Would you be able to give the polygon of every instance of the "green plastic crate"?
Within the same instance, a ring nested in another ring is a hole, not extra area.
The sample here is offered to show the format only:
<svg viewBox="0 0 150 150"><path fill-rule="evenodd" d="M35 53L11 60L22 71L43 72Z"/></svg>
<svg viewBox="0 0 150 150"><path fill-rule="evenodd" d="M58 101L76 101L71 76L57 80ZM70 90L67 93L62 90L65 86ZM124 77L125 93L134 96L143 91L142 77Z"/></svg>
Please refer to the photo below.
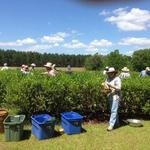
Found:
<svg viewBox="0 0 150 150"><path fill-rule="evenodd" d="M25 115L19 115L13 116L9 115L4 121L3 124L4 124L5 140L8 141L20 141L22 139L23 133L23 129L25 117Z"/></svg>

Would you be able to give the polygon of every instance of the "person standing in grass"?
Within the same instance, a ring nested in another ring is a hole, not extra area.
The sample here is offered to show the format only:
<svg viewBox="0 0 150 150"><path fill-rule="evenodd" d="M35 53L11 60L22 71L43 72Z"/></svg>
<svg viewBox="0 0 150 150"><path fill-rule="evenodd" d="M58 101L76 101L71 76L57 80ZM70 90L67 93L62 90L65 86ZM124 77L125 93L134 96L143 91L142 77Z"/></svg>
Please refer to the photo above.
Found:
<svg viewBox="0 0 150 150"><path fill-rule="evenodd" d="M41 73L44 74L48 74L50 76L56 76L55 66L56 65L49 62L48 62L44 65L46 68L47 72Z"/></svg>
<svg viewBox="0 0 150 150"><path fill-rule="evenodd" d="M122 68L121 72L122 71L120 75L118 76L122 79L124 79L130 77L130 73L129 72L130 70L126 67Z"/></svg>
<svg viewBox="0 0 150 150"><path fill-rule="evenodd" d="M35 62L34 64L33 62L31 65L30 71L34 71L36 66Z"/></svg>
<svg viewBox="0 0 150 150"><path fill-rule="evenodd" d="M140 77L150 76L150 67L146 67L144 71L143 69L140 73Z"/></svg>
<svg viewBox="0 0 150 150"><path fill-rule="evenodd" d="M9 69L7 63L4 63L4 66L0 69L3 71L4 70L8 70Z"/></svg>
<svg viewBox="0 0 150 150"><path fill-rule="evenodd" d="M112 130L116 127L119 126L119 119L118 114L119 102L121 98L121 79L115 75L117 75L117 72L114 67L110 67L107 71L106 73L108 77L107 78L105 82L103 83L103 87L104 85L106 90L107 88L108 93L108 97L111 113L109 123L109 127L108 125L107 131L111 131Z"/></svg>

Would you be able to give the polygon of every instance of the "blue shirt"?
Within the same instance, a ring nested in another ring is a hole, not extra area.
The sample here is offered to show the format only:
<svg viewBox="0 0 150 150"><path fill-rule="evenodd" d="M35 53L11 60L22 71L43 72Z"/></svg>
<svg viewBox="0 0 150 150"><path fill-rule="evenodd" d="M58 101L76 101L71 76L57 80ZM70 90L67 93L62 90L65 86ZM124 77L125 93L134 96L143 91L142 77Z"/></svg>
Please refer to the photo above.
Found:
<svg viewBox="0 0 150 150"><path fill-rule="evenodd" d="M141 71L140 75L141 77L148 76L150 75L147 71L146 73L146 70L142 70L144 71Z"/></svg>

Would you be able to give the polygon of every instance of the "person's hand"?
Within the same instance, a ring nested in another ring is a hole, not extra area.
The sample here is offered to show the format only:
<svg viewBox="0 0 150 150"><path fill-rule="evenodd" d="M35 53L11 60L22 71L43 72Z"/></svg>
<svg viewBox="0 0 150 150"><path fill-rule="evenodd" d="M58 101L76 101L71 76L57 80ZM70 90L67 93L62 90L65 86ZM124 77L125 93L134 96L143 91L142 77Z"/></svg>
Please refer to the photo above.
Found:
<svg viewBox="0 0 150 150"><path fill-rule="evenodd" d="M109 90L109 86L104 82L103 84L102 82L102 85L104 89L105 90Z"/></svg>

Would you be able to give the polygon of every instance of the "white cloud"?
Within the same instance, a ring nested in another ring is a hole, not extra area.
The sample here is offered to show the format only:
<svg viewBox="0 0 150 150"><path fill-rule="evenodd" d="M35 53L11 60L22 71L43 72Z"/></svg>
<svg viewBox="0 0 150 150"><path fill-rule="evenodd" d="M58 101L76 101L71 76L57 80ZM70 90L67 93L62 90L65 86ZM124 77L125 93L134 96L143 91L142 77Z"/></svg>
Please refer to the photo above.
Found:
<svg viewBox="0 0 150 150"><path fill-rule="evenodd" d="M112 45L112 42L104 39L100 39L102 40L93 40L90 44L90 46L97 47L107 47Z"/></svg>
<svg viewBox="0 0 150 150"><path fill-rule="evenodd" d="M16 43L18 43L22 45L30 45L38 43L33 39L31 38L27 38L22 40L17 40Z"/></svg>
<svg viewBox="0 0 150 150"><path fill-rule="evenodd" d="M127 11L127 8L120 8L115 10L112 12L116 15L114 16L108 17L104 20L113 24L116 24L119 29L123 31L142 31L147 29L150 25L150 11L146 10L144 10L137 8L133 8L129 11Z"/></svg>
<svg viewBox="0 0 150 150"><path fill-rule="evenodd" d="M102 40L94 40L90 42L86 50L87 52L94 53L101 52L102 53L106 53L107 50L103 48L107 47L112 46L112 42L104 39L100 39Z"/></svg>
<svg viewBox="0 0 150 150"><path fill-rule="evenodd" d="M63 46L63 47L71 49L80 49L88 47L83 43L77 40L72 40L71 43L65 43Z"/></svg>
<svg viewBox="0 0 150 150"><path fill-rule="evenodd" d="M86 52L91 53L93 54L98 52L105 53L107 50L103 48L108 47L112 45L112 42L104 39L98 40L94 40L89 43L86 44L81 42L80 41L75 39L74 41L73 39L70 43L66 43L62 46L69 49L82 49L84 48Z"/></svg>
<svg viewBox="0 0 150 150"><path fill-rule="evenodd" d="M132 54L135 52L132 50L128 51L125 53L125 55L132 56Z"/></svg>
<svg viewBox="0 0 150 150"><path fill-rule="evenodd" d="M130 45L143 46L150 46L150 38L141 37L141 38L132 37L128 37L128 38L121 39L121 42L120 40L119 45Z"/></svg>
<svg viewBox="0 0 150 150"><path fill-rule="evenodd" d="M70 35L69 34L64 32L58 32L58 33L51 35L50 36L46 35L41 38L41 41L47 43L54 43L52 44L56 43L60 43L65 41L63 40Z"/></svg>
<svg viewBox="0 0 150 150"><path fill-rule="evenodd" d="M32 45L37 43L36 40L35 40L31 38L27 38L22 40L17 40L13 42L0 42L0 46L19 46L28 45Z"/></svg>
<svg viewBox="0 0 150 150"><path fill-rule="evenodd" d="M86 50L88 52L93 54L98 52L100 50L96 47L90 46L88 46Z"/></svg>
<svg viewBox="0 0 150 150"><path fill-rule="evenodd" d="M102 10L99 14L99 15L104 16L106 16L110 14L110 12L105 10Z"/></svg>

